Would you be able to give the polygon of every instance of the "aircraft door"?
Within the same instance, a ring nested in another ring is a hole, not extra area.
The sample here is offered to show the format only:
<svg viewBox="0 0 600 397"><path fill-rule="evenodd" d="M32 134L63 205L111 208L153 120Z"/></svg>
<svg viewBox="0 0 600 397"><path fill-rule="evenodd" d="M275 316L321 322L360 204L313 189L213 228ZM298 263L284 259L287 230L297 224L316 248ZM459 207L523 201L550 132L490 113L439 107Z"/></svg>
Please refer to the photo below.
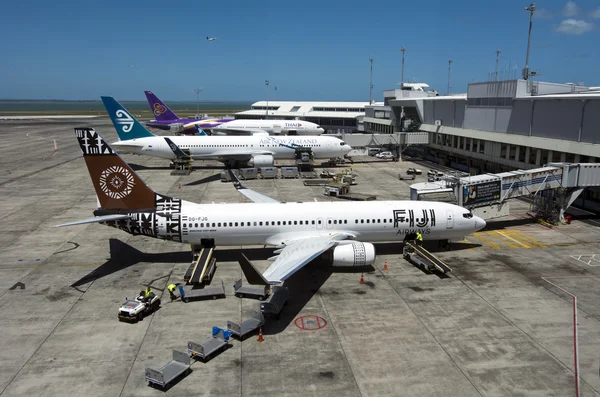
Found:
<svg viewBox="0 0 600 397"><path fill-rule="evenodd" d="M320 217L319 219L318 217L316 227L318 229L322 229L323 227L323 221Z"/></svg>
<svg viewBox="0 0 600 397"><path fill-rule="evenodd" d="M327 222L326 225L327 229L332 229L333 227L333 219L331 218L327 218Z"/></svg>
<svg viewBox="0 0 600 397"><path fill-rule="evenodd" d="M282 128L281 124L274 124L273 127L273 134L281 134L282 130Z"/></svg>
<svg viewBox="0 0 600 397"><path fill-rule="evenodd" d="M446 228L448 229L452 229L454 224L454 214L452 210L447 210L447 219Z"/></svg>

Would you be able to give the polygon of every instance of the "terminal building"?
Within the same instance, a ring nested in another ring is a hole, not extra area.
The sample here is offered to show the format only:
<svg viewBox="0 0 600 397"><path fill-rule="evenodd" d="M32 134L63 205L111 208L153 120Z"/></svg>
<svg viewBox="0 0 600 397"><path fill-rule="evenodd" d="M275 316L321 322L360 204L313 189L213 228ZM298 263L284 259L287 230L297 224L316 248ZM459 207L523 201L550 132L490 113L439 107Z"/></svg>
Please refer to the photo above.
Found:
<svg viewBox="0 0 600 397"><path fill-rule="evenodd" d="M365 115L365 108L370 102L307 102L285 101L260 101L252 104L250 110L239 112L235 114L235 119L286 119L290 120L297 119L315 123L325 129L326 133L363 131L362 120Z"/></svg>
<svg viewBox="0 0 600 397"><path fill-rule="evenodd" d="M466 94L443 96L426 90L412 91L400 89L384 91L384 104L367 106L365 118L365 132L375 134L403 132L412 123L418 125L418 131L428 132L428 144L419 148L420 155L433 162L474 175L538 168L552 162L571 163L600 163L600 87L586 87L573 84L559 84L526 80L507 80L469 84ZM600 188L590 187L580 196L578 204L587 207L600 209ZM346 141L352 145L351 140L345 137Z"/></svg>

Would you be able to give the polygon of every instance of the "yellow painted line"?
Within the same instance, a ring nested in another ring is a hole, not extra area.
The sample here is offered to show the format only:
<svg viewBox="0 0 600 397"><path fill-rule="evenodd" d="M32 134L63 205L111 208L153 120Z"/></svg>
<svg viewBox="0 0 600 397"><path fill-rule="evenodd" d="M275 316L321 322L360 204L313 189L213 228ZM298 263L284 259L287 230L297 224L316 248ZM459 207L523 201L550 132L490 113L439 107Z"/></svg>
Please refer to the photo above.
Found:
<svg viewBox="0 0 600 397"><path fill-rule="evenodd" d="M40 269L53 268L76 267L97 267L102 264L94 263L92 264L76 264L54 265L41 265L19 266L0 266L0 270L27 269Z"/></svg>
<svg viewBox="0 0 600 397"><path fill-rule="evenodd" d="M480 241L485 245L489 246L490 247L493 249L498 250L500 249L500 246L494 243L483 236L483 232L479 232L471 235L471 237L472 237Z"/></svg>
<svg viewBox="0 0 600 397"><path fill-rule="evenodd" d="M532 246L532 248L545 248L548 246L538 241L532 237L518 230L510 230L510 235L514 236Z"/></svg>
<svg viewBox="0 0 600 397"><path fill-rule="evenodd" d="M490 231L486 232L490 238L495 239L500 242L501 242L503 247L509 247L515 249L521 248L518 246L520 245L516 245L511 242L511 241L495 231Z"/></svg>
<svg viewBox="0 0 600 397"><path fill-rule="evenodd" d="M498 231L496 231L496 233L520 245L525 248L530 248L532 247L528 245L521 242L516 239L509 236L502 232ZM517 248L519 247L514 247Z"/></svg>

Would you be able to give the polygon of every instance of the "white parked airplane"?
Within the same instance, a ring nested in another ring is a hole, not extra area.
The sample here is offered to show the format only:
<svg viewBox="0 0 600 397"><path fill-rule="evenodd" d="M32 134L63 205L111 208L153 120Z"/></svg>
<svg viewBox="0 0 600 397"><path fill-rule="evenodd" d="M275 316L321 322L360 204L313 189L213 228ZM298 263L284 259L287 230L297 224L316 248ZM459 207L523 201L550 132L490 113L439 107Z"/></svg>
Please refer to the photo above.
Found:
<svg viewBox="0 0 600 397"><path fill-rule="evenodd" d="M245 188L237 181L236 188L255 203L217 204L198 204L154 193L143 181L92 128L75 129L101 208L93 212L96 217L57 226L67 226L98 222L123 230L134 235L138 234L195 245L245 245L264 244L276 247L273 263L261 277L264 283L275 284L282 282L322 253L332 249L332 266L369 266L375 261L376 254L372 242L404 240L405 236L421 232L425 240L458 239L485 227L486 222L462 207L441 202L405 201L328 202L282 203L262 194Z"/></svg>
<svg viewBox="0 0 600 397"><path fill-rule="evenodd" d="M315 123L301 120L272 120L268 119L264 120L237 119L220 124L214 127L203 128L201 121L196 123L197 127L206 130L213 132L232 134L251 134L255 133L266 132L272 135L320 135L324 133L324 129Z"/></svg>
<svg viewBox="0 0 600 397"><path fill-rule="evenodd" d="M119 137L120 141L112 143L112 147L119 151L140 154L174 160L178 158L201 160L215 159L233 166L246 166L261 167L272 166L275 159L294 159L296 146L310 147L316 159L333 159L348 154L352 148L337 137L317 136L270 136L265 132L244 136L172 136L168 138L152 134L112 97L102 97L103 101Z"/></svg>

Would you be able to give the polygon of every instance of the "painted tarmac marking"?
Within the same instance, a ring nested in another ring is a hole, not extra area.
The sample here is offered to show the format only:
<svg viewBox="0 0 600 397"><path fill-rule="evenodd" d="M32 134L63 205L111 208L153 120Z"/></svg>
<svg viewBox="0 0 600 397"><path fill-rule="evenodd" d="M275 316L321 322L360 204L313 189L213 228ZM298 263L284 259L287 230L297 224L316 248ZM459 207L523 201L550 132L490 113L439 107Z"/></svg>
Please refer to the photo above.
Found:
<svg viewBox="0 0 600 397"><path fill-rule="evenodd" d="M489 231L487 232L486 232L490 238L495 239L498 241L502 242L502 244L509 247L514 249L519 248L519 246L512 243L508 238L504 239L502 237L503 235L496 231Z"/></svg>
<svg viewBox="0 0 600 397"><path fill-rule="evenodd" d="M523 241L532 246L532 248L545 248L548 246L544 244L531 237L525 233L518 230L512 230L510 234L515 237L518 238Z"/></svg>
<svg viewBox="0 0 600 397"><path fill-rule="evenodd" d="M600 254L589 254L587 255L571 255L571 259L572 258L585 264L591 267L596 267L600 266Z"/></svg>
<svg viewBox="0 0 600 397"><path fill-rule="evenodd" d="M478 240L489 246L493 249L498 250L500 249L500 246L494 243L488 239L483 236L483 232L479 233L476 233L471 235L471 237L473 237Z"/></svg>
<svg viewBox="0 0 600 397"><path fill-rule="evenodd" d="M319 316L315 315L305 315L307 316L302 316L295 319L294 323L299 329L304 330L316 330L324 328L327 324L327 321L323 318Z"/></svg>
<svg viewBox="0 0 600 397"><path fill-rule="evenodd" d="M496 233L503 237L516 243L517 244L518 244L524 248L530 248L532 247L528 245L523 243L512 237L511 237L504 233L499 231L496 231ZM518 246L515 248L519 248Z"/></svg>

